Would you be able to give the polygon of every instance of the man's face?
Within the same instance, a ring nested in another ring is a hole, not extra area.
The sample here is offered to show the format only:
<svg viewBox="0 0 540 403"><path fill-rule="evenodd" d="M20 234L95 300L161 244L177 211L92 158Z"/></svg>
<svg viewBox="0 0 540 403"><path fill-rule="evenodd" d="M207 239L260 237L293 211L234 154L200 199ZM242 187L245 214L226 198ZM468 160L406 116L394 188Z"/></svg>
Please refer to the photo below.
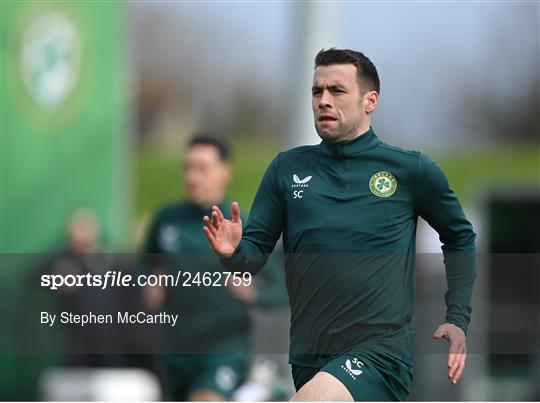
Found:
<svg viewBox="0 0 540 403"><path fill-rule="evenodd" d="M201 206L207 207L213 204L221 202L230 179L230 169L229 164L220 159L218 149L211 145L201 144L192 146L187 153L185 163L185 177L186 195L189 200L194 203Z"/></svg>
<svg viewBox="0 0 540 403"><path fill-rule="evenodd" d="M372 106L374 91L366 91L362 94L357 78L357 68L351 64L335 64L327 66L320 66L315 69L313 81L312 96L312 106L316 131L322 139L331 142L335 142L352 139L358 135L360 130L369 130L369 122L368 113L375 109L376 103Z"/></svg>
<svg viewBox="0 0 540 403"><path fill-rule="evenodd" d="M69 220L68 227L68 234L69 242L73 250L80 253L89 253L95 250L99 242L99 226L95 215L89 210L81 208L76 211Z"/></svg>

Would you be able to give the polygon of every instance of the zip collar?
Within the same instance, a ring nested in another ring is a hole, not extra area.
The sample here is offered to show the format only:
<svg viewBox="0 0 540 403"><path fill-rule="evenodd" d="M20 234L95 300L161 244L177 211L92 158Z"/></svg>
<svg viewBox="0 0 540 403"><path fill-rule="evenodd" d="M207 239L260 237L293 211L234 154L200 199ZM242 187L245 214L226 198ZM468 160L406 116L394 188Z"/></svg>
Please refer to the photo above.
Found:
<svg viewBox="0 0 540 403"><path fill-rule="evenodd" d="M322 154L328 156L336 158L344 158L356 156L376 146L381 142L374 132L371 126L368 131L351 140L346 140L336 143L330 143L323 140L319 145L319 148Z"/></svg>

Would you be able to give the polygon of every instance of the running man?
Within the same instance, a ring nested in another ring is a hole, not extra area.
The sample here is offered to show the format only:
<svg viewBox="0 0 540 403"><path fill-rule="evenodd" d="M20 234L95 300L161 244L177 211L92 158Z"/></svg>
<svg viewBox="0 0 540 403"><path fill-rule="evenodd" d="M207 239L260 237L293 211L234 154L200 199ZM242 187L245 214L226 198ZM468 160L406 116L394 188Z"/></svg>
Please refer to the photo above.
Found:
<svg viewBox="0 0 540 403"><path fill-rule="evenodd" d="M282 233L286 257L286 279L291 308L290 346L289 359L297 392L292 400L312 401L351 400L403 400L410 391L412 380L412 332L410 324L413 313L415 294L415 242L417 218L422 217L439 233L447 276L446 322L438 327L432 337L449 341L448 376L453 385L458 382L465 367L466 353L466 332L470 320L472 291L476 274L475 253L475 234L442 170L425 154L388 145L379 139L371 126L371 117L378 104L380 85L376 68L363 53L332 48L320 51L316 57L312 91L312 106L316 131L322 140L318 145L297 147L279 154L270 164L261 182L244 232L237 202L231 205L232 219L225 219L219 206L213 206L211 216L204 216L204 232L212 248L224 266L258 273Z"/></svg>

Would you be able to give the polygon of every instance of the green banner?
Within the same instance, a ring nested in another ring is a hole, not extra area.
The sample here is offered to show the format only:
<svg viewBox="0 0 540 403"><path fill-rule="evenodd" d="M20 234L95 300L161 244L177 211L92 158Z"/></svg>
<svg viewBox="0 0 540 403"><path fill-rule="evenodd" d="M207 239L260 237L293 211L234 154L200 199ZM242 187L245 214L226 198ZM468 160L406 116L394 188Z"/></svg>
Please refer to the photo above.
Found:
<svg viewBox="0 0 540 403"><path fill-rule="evenodd" d="M62 246L66 232L66 220L77 207L85 207L93 211L99 220L104 244L111 249L121 249L129 244L132 199L130 171L131 143L129 132L129 87L126 48L126 6L119 2L33 2L4 0L0 3L1 17L0 212L0 256L10 253L54 252ZM59 357L47 355L2 354L0 365L0 400L29 400L38 398L38 380L42 366L58 363ZM5 326L17 318L10 318L6 304L14 284L22 287L36 266L5 267L6 258L0 260L0 343L7 343Z"/></svg>
<svg viewBox="0 0 540 403"><path fill-rule="evenodd" d="M2 194L1 217L2 224L1 251L5 253L25 253L48 250L61 242L67 217L75 207L85 206L95 211L101 222L106 243L114 247L126 245L131 198L128 165L130 146L128 127L128 84L126 70L125 11L121 3L29 2L2 2L2 59L1 188Z"/></svg>

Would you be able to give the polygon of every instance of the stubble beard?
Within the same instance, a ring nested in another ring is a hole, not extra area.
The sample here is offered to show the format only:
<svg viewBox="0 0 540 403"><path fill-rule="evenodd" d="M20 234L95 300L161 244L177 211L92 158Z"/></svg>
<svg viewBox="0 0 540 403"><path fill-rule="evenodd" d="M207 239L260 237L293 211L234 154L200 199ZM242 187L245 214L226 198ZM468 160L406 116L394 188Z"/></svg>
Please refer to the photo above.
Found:
<svg viewBox="0 0 540 403"><path fill-rule="evenodd" d="M347 125L343 125L340 121L335 129L325 129L320 127L318 121L315 121L315 127L317 132L320 138L325 141L331 143L335 143L350 139L355 137L359 128L351 124Z"/></svg>

